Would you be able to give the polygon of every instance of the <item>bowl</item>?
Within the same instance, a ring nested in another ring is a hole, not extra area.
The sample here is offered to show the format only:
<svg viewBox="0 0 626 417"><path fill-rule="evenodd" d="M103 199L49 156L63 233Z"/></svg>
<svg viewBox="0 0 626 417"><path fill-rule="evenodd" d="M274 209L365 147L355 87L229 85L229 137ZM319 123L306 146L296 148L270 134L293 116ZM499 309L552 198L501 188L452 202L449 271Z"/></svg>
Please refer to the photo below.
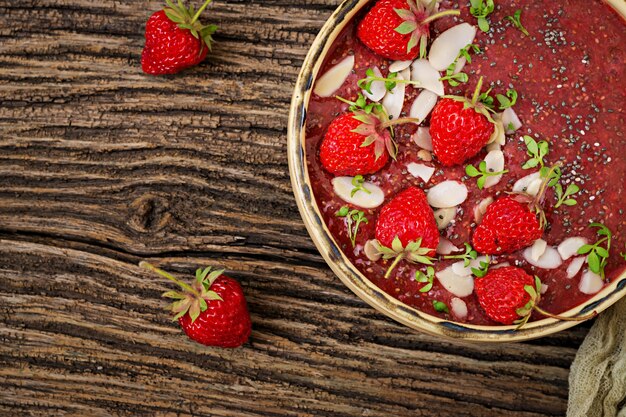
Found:
<svg viewBox="0 0 626 417"><path fill-rule="evenodd" d="M528 340L549 335L573 326L580 322L547 318L531 322L519 329L514 326L490 326L461 323L436 317L413 308L392 297L368 280L346 257L326 226L316 202L308 173L305 140L305 128L307 109L313 86L325 57L334 41L344 28L361 9L376 0L346 0L340 5L323 26L306 57L296 84L291 104L288 126L288 158L291 181L297 204L304 223L315 245L327 263L344 284L360 298L385 315L413 329L433 335L476 342L507 342ZM565 317L574 317L595 311L599 313L610 306L626 294L626 270L621 275L584 303L561 314ZM626 4L621 0L609 0L608 3L620 14L626 18Z"/></svg>

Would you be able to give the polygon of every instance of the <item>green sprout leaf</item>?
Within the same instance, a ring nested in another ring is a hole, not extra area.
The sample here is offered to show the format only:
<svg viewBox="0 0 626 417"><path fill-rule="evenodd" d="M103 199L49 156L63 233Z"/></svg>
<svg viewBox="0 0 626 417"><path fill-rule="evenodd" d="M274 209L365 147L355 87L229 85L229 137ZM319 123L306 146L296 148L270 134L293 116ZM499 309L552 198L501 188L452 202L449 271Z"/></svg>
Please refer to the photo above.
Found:
<svg viewBox="0 0 626 417"><path fill-rule="evenodd" d="M398 79L397 77L397 73L392 73L387 77L379 77L375 74L373 69L370 68L366 70L366 78L360 79L357 83L358 87L364 90L370 94L372 94L371 87L373 82L377 81L381 81L385 83L385 88L389 91L395 87L397 83L409 84L410 85L418 86L421 84L417 81Z"/></svg>
<svg viewBox="0 0 626 417"><path fill-rule="evenodd" d="M530 36L529 33L523 25L522 26L521 19L521 15L522 11L523 10L519 9L515 11L514 15L510 16L508 16L504 19L510 20L517 29L521 31L524 35L529 36Z"/></svg>
<svg viewBox="0 0 626 417"><path fill-rule="evenodd" d="M495 95L499 103L500 110L504 110L511 107L515 105L518 97L517 91L513 89L508 89L505 95L499 94Z"/></svg>
<svg viewBox="0 0 626 417"><path fill-rule="evenodd" d="M364 179L362 175L356 175L352 180L352 184L354 188L351 191L351 197L355 197L354 196L357 192L362 191L368 194L371 194L371 191L364 187Z"/></svg>
<svg viewBox="0 0 626 417"><path fill-rule="evenodd" d="M527 153L531 158L521 167L524 169L529 169L534 168L538 166L541 168L545 168L544 157L548 154L549 150L549 145L546 141L542 141L538 142L530 136L526 135L523 138L527 148Z"/></svg>
<svg viewBox="0 0 626 417"><path fill-rule="evenodd" d="M604 225L600 223L591 223L589 227L597 228L596 234L600 237L593 245L584 245L578 250L578 254L582 255L587 254L587 262L591 271L600 275L604 280L605 276L605 268L608 262L612 237L611 231Z"/></svg>
<svg viewBox="0 0 626 417"><path fill-rule="evenodd" d="M338 217L345 218L346 221L347 231L353 247L356 245L356 239L360 225L363 223L367 224L369 220L365 217L364 212L357 210L350 210L348 206L343 206L334 214Z"/></svg>
<svg viewBox="0 0 626 417"><path fill-rule="evenodd" d="M465 247L465 253L464 253L460 255L448 255L443 257L443 259L459 259L464 261L464 265L465 267L469 266L471 260L475 260L477 258L478 254L472 247L468 242L464 243Z"/></svg>
<svg viewBox="0 0 626 417"><path fill-rule="evenodd" d="M471 268L472 273L477 277L481 278L485 276L487 273L489 268L490 262L489 256L488 255L486 261L481 261L480 264L480 268Z"/></svg>
<svg viewBox="0 0 626 417"><path fill-rule="evenodd" d="M433 266L428 266L425 273L419 270L415 272L415 278L417 282L422 283L427 283L423 287L419 289L419 292L425 293L430 291L432 289L434 281L434 274L435 272Z"/></svg>
<svg viewBox="0 0 626 417"><path fill-rule="evenodd" d="M493 0L470 0L471 7L470 8L470 12L473 16L477 18L478 25L480 29L484 32L488 32L490 28L489 22L486 17L494 11L495 5Z"/></svg>
<svg viewBox="0 0 626 417"><path fill-rule="evenodd" d="M557 208L561 206L561 205L572 206L577 204L577 201L574 199L569 197L579 192L580 188L575 184L570 184L564 192L561 183L557 183L554 187L555 194L557 198L557 202L553 208Z"/></svg>
<svg viewBox="0 0 626 417"><path fill-rule="evenodd" d="M350 105L349 111L353 112L361 110L367 115L371 114L375 111L383 114L384 110L381 103L367 103L367 100L360 92L357 99L353 102L343 98L339 96L335 96L335 98L345 103Z"/></svg>
<svg viewBox="0 0 626 417"><path fill-rule="evenodd" d="M435 310L435 311L440 312L449 313L449 309L447 305L443 302L435 300L433 300L433 306Z"/></svg>
<svg viewBox="0 0 626 417"><path fill-rule="evenodd" d="M478 177L477 181L477 185L479 189L483 189L487 178L493 176L502 175L508 173L508 170L498 171L500 172L491 171L487 170L486 163L485 161L481 161L478 169L471 165L466 166L465 170L467 175L473 178Z"/></svg>

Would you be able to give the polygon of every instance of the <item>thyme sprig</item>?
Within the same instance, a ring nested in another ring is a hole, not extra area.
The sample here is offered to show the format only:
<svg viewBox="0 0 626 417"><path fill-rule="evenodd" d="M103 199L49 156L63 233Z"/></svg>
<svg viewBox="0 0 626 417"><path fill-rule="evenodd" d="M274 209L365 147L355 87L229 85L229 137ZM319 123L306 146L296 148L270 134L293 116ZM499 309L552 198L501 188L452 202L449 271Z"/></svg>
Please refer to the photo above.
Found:
<svg viewBox="0 0 626 417"><path fill-rule="evenodd" d="M608 262L610 249L611 245L612 235L611 231L604 225L600 223L591 223L589 227L599 228L596 233L599 238L594 244L588 244L584 245L578 250L578 254L582 255L587 254L587 262L591 271L600 275L604 280L605 276L605 268Z"/></svg>
<svg viewBox="0 0 626 417"><path fill-rule="evenodd" d="M347 231L353 247L356 245L356 239L360 225L363 223L365 224L369 223L368 219L365 216L364 212L355 209L351 210L348 206L343 206L334 214L338 217L345 218L346 221Z"/></svg>
<svg viewBox="0 0 626 417"><path fill-rule="evenodd" d="M501 175L508 173L510 171L506 170L497 172L489 171L487 167L486 161L481 161L479 165L478 169L472 165L467 165L465 171L467 175L473 178L478 176L477 183L478 188L482 190L488 177L494 176Z"/></svg>
<svg viewBox="0 0 626 417"><path fill-rule="evenodd" d="M522 33L527 36L531 36L530 35L526 28L522 25L521 21L521 17L522 9L517 9L512 16L508 16L504 19L510 20L515 27L522 32Z"/></svg>

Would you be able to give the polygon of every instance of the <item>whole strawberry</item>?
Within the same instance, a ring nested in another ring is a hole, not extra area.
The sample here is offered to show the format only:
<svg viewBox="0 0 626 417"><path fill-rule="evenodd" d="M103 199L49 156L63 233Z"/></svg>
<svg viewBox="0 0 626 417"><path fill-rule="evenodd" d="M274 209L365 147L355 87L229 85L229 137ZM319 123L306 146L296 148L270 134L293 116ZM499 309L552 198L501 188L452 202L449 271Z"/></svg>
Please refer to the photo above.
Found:
<svg viewBox="0 0 626 417"><path fill-rule="evenodd" d="M527 306L531 300L536 304L540 293L540 283L536 285L534 278L523 270L513 266L509 266L496 269L491 269L484 277L475 279L474 291L482 308L491 319L502 324L510 325L521 318L531 314L534 306ZM530 290L525 289L528 285Z"/></svg>
<svg viewBox="0 0 626 417"><path fill-rule="evenodd" d="M386 130L376 132L376 126L380 124L378 118L372 115L367 115L359 113L346 113L333 120L320 146L320 161L325 170L335 175L346 175L350 176L371 174L376 172L385 166L389 158L389 152L385 152L385 148L394 150L390 133ZM370 133L375 135L375 144L365 142ZM368 127L359 118L365 117L372 122Z"/></svg>
<svg viewBox="0 0 626 417"><path fill-rule="evenodd" d="M459 14L459 10L449 10L434 14L437 5L436 1L428 2L427 6L420 0L379 0L360 22L357 29L357 36L366 46L381 56L393 60L413 60L419 55L421 43L425 49L429 34L429 23L442 16Z"/></svg>
<svg viewBox="0 0 626 417"><path fill-rule="evenodd" d="M141 60L144 73L155 75L172 74L197 65L204 60L211 47L212 35L217 30L217 26L213 25L204 26L198 20L199 16L212 0L208 0L196 13L192 5L188 10L180 1L177 6L168 0L168 7L153 14L147 22L145 34L146 41Z"/></svg>
<svg viewBox="0 0 626 417"><path fill-rule="evenodd" d="M494 255L514 252L530 245L543 235L543 225L537 217L542 215L539 208L533 208L533 202L524 201L520 196L506 196L498 199L488 206L482 220L473 233L472 240L474 249L483 254Z"/></svg>
<svg viewBox="0 0 626 417"><path fill-rule="evenodd" d="M382 208L378 216L375 233L383 259L395 259L384 277L388 277L397 264L404 259L410 262L416 262L428 264L432 264L430 257L435 255L435 250L439 243L439 233L432 208L428 204L425 193L419 188L411 186L400 193Z"/></svg>
<svg viewBox="0 0 626 417"><path fill-rule="evenodd" d="M539 277L530 275L520 268L511 266L495 269L491 269L484 277L475 279L474 290L480 304L488 317L495 321L506 325L517 324L518 329L526 324L530 318L533 310L545 316L560 320L571 321L584 321L596 316L598 312L594 311L586 315L571 317L564 317L550 313L539 307L542 284Z"/></svg>
<svg viewBox="0 0 626 417"><path fill-rule="evenodd" d="M189 338L201 344L227 348L239 347L247 341L251 332L251 322L246 302L241 286L233 279L223 275L223 270L211 271L211 267L196 270L196 278L191 284L187 284L174 277L170 274L147 263L141 261L140 266L155 272L179 285L183 291L168 291L162 296L176 300L171 304L170 309Z"/></svg>

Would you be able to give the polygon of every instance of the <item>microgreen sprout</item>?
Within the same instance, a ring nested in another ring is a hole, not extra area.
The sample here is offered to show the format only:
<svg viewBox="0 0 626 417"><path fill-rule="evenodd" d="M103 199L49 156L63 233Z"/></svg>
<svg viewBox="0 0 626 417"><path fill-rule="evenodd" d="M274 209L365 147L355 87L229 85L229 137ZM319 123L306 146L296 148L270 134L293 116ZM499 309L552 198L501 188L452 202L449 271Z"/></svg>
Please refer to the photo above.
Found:
<svg viewBox="0 0 626 417"><path fill-rule="evenodd" d="M347 229L353 248L356 244L356 237L361 223L368 224L368 219L365 217L364 212L357 210L350 210L348 206L343 206L334 214L338 217L346 218Z"/></svg>
<svg viewBox="0 0 626 417"><path fill-rule="evenodd" d="M460 255L448 255L443 257L443 259L459 259L464 260L464 265L465 267L469 266L469 265L471 261L476 259L478 255L476 251L474 250L470 244L466 242L465 244L464 242L465 248L465 253Z"/></svg>
<svg viewBox="0 0 626 417"><path fill-rule="evenodd" d="M335 98L345 103L350 105L349 111L353 112L357 110L363 110L367 114L371 114L375 110L382 112L384 107L379 103L368 103L365 97L359 92L357 100L353 102L343 98L339 96L335 96Z"/></svg>
<svg viewBox="0 0 626 417"><path fill-rule="evenodd" d="M425 293L430 291L432 289L434 281L434 274L435 272L433 266L428 266L425 273L419 270L415 272L415 278L417 282L422 283L427 283L423 287L419 289L419 292Z"/></svg>
<svg viewBox="0 0 626 417"><path fill-rule="evenodd" d="M473 178L478 176L477 183L478 188L482 190L488 177L494 176L501 175L508 173L508 170L498 171L500 172L495 172L487 170L486 161L481 161L479 165L478 169L472 165L467 165L465 171L467 175Z"/></svg>
<svg viewBox="0 0 626 417"><path fill-rule="evenodd" d="M530 136L526 135L523 138L527 148L527 154L532 158L526 161L522 167L524 169L529 169L534 168L538 166L541 168L545 168L545 163L543 159L549 152L549 146L548 142L544 141L538 142Z"/></svg>
<svg viewBox="0 0 626 417"><path fill-rule="evenodd" d="M454 87L460 85L458 84L467 82L469 78L467 74L462 72L455 73L458 61L461 57L465 58L467 63L472 63L472 58L469 52L472 50L476 53L482 52L477 44L468 44L466 47L462 48L452 64L446 69L446 75L440 78L440 81L448 81L449 85Z"/></svg>
<svg viewBox="0 0 626 417"><path fill-rule="evenodd" d="M493 0L470 0L471 5L470 12L473 16L477 18L479 28L484 32L488 32L490 28L487 16L494 11L495 5Z"/></svg>
<svg viewBox="0 0 626 417"><path fill-rule="evenodd" d="M507 16L506 19L511 21L515 27L521 31L524 35L529 36L530 36L529 33L523 25L522 26L521 19L521 15L522 11L523 10L519 9L515 11L514 15L510 16Z"/></svg>
<svg viewBox="0 0 626 417"><path fill-rule="evenodd" d="M435 310L435 311L440 312L449 313L449 309L447 305L443 302L435 300L433 300L433 306Z"/></svg>
<svg viewBox="0 0 626 417"><path fill-rule="evenodd" d="M504 110L511 107L515 105L518 97L517 91L513 89L508 89L506 95L498 94L497 93L496 97L500 105L500 110Z"/></svg>
<svg viewBox="0 0 626 417"><path fill-rule="evenodd" d="M561 184L557 183L554 187L555 194L558 200L554 207L557 208L564 204L564 205L569 206L573 206L577 204L576 200L570 197L580 191L580 188L575 184L570 184L564 192Z"/></svg>
<svg viewBox="0 0 626 417"><path fill-rule="evenodd" d="M591 271L600 275L604 280L605 276L605 267L608 262L609 254L611 245L612 233L607 227L600 223L592 223L588 226L591 227L598 228L597 233L599 239L593 245L589 244L584 245L578 250L578 254L582 255L587 254L587 262Z"/></svg>
<svg viewBox="0 0 626 417"><path fill-rule="evenodd" d="M421 84L417 81L398 79L397 77L397 73L392 73L387 77L380 77L375 74L372 68L366 69L366 77L362 79L357 82L358 87L364 90L370 94L372 94L371 87L373 82L377 81L381 81L385 83L385 88L389 91L395 87L397 83L402 83L417 86Z"/></svg>
<svg viewBox="0 0 626 417"><path fill-rule="evenodd" d="M478 268L471 268L472 273L477 277L481 278L485 276L487 274L490 264L490 260L489 256L487 256L485 261L480 261L480 267Z"/></svg>
<svg viewBox="0 0 626 417"><path fill-rule="evenodd" d="M371 194L371 191L364 187L364 179L362 175L356 175L352 180L352 184L354 188L351 191L351 197L355 197L354 196L358 191L362 191L368 194Z"/></svg>

